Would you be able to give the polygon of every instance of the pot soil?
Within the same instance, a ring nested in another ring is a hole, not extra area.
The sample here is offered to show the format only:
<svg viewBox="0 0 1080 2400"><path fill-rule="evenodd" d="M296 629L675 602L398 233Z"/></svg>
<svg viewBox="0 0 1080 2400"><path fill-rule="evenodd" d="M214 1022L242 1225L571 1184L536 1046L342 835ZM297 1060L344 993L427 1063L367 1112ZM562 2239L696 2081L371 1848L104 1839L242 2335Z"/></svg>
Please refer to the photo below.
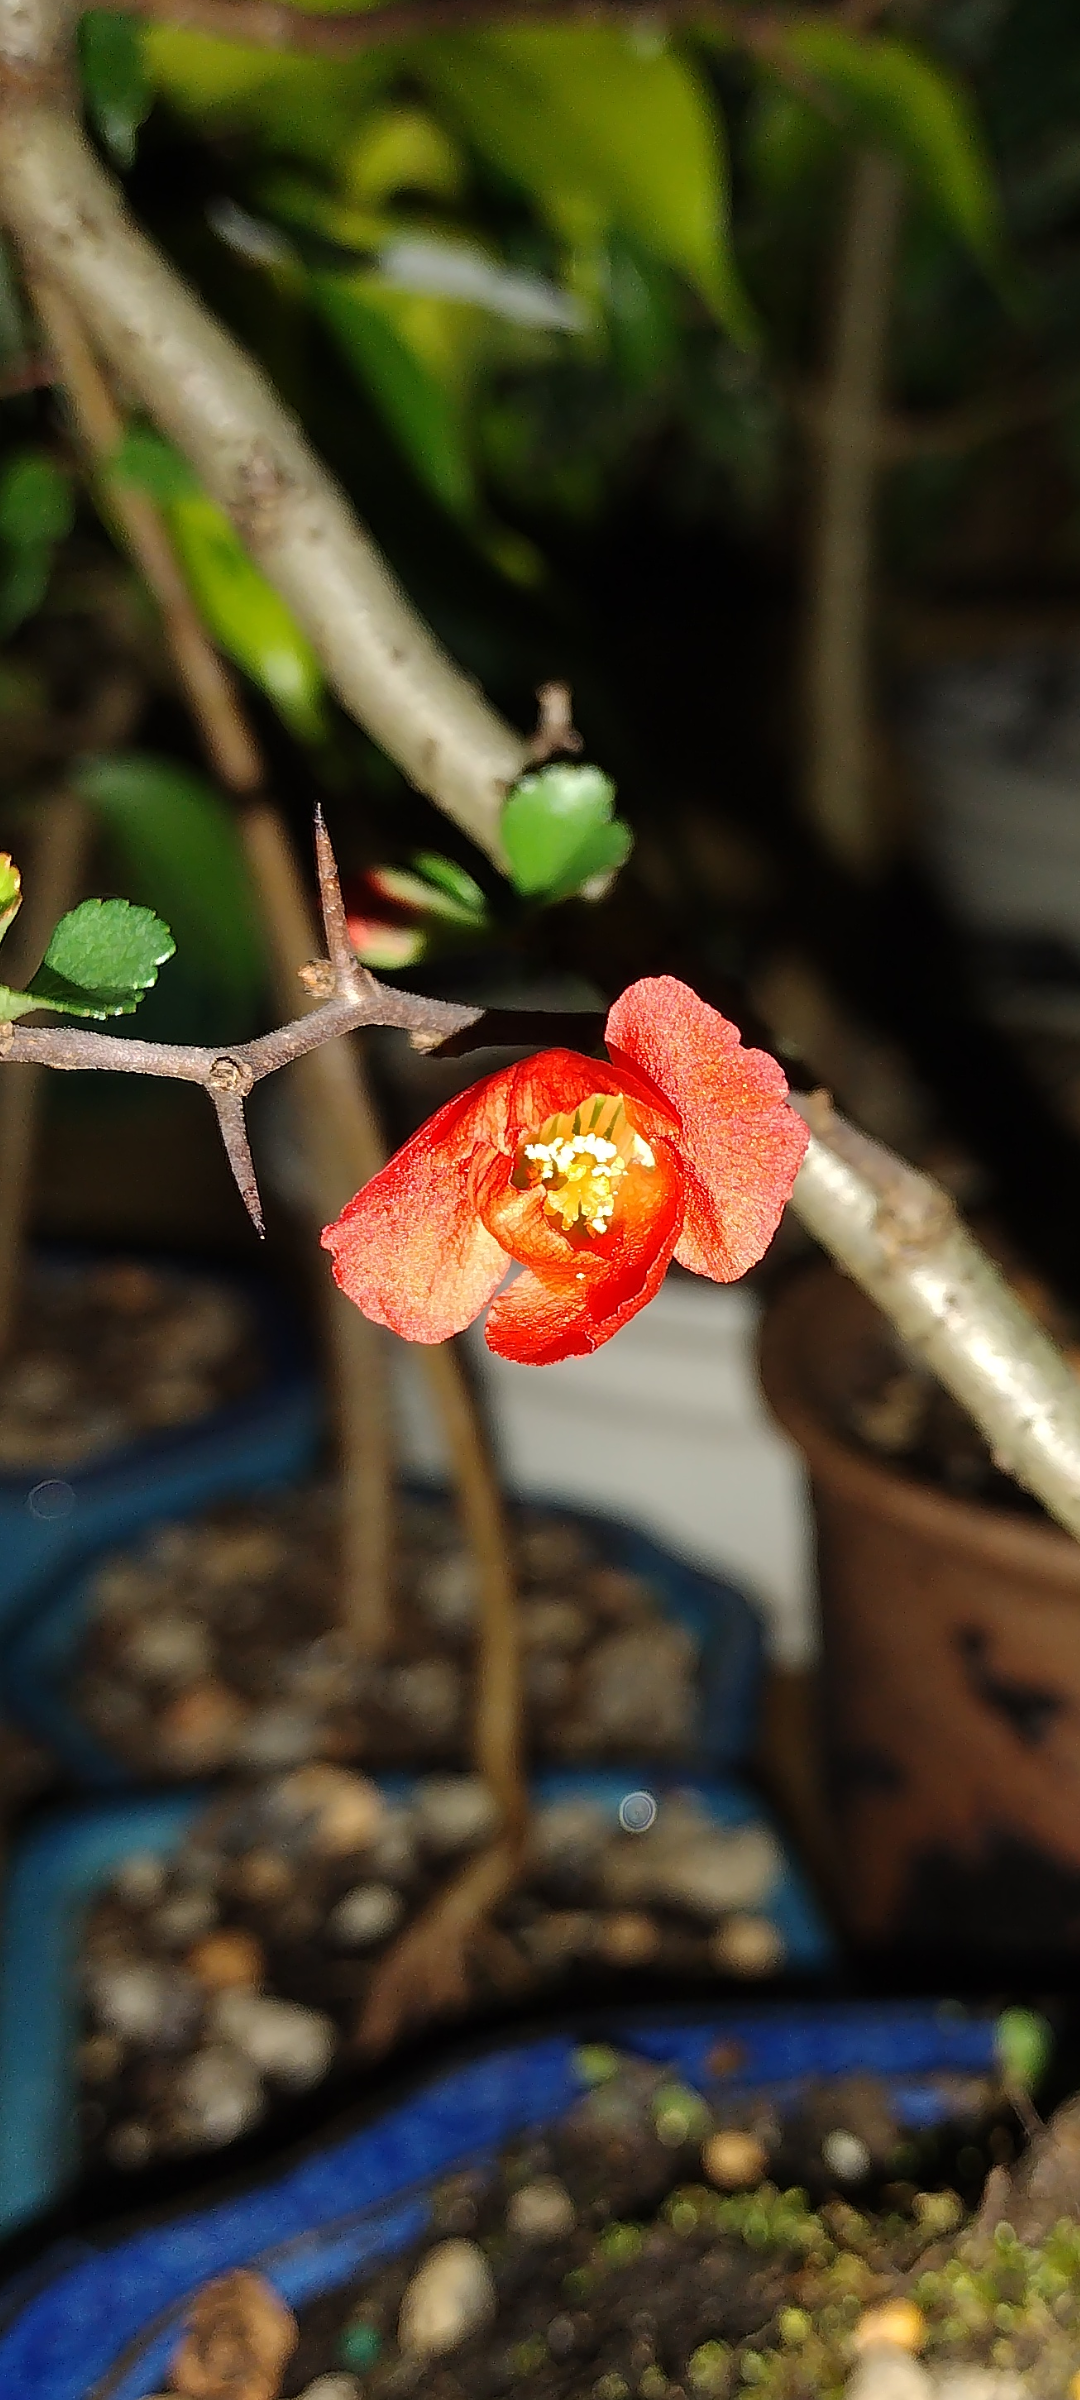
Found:
<svg viewBox="0 0 1080 2400"><path fill-rule="evenodd" d="M369 1781L340 1767L314 1765L234 1791L206 1807L171 1857L135 1853L121 1861L87 1917L82 1946L83 2037L78 2059L84 2165L136 2170L156 2160L224 2149L294 2097L359 2061L356 2038L380 1959L442 1885L493 1836L495 1815L486 1788L472 1776L429 1778L389 1804ZM646 1994L660 1979L708 1988L722 1976L762 1977L784 1963L784 1938L770 1911L785 1864L776 1836L758 1820L722 1826L694 1793L671 1793L658 1811L647 1793L632 1794L621 1811L580 1789L537 1807L522 1881L475 1939L460 2007L476 2014L614 1980ZM642 1822L641 1802L654 1809L651 1830L626 1830Z"/></svg>
<svg viewBox="0 0 1080 2400"><path fill-rule="evenodd" d="M461 1764L468 1749L476 1631L477 1575L449 1500L408 1496L400 1502L393 1654L380 1663L359 1659L339 1630L337 1496L330 1488L313 1486L213 1511L202 1518L159 1528L138 1548L105 1560L85 1593L89 1630L71 1697L78 1716L111 1754L144 1778L290 1766L311 1758L358 1759L378 1768ZM675 1765L695 1758L701 1738L700 1645L687 1626L666 1616L651 1582L606 1560L601 1532L535 1509L514 1516L515 1566L520 1582L528 1736L535 1754L564 1761L635 1757Z"/></svg>
<svg viewBox="0 0 1080 2400"><path fill-rule="evenodd" d="M990 2079L971 2080L964 2156L978 2159L971 2137L978 2130L999 2162L978 2220L955 2189L926 2188L931 2146L903 2138L884 2084L868 2074L828 2080L786 2099L765 2091L730 2102L724 2093L739 2045L719 2044L701 2090L682 2083L667 2069L593 2045L576 2054L583 2094L553 2125L514 2140L496 2160L451 2174L435 2187L423 2236L395 2258L301 2309L295 2322L269 2284L247 2272L224 2277L196 2296L171 2366L173 2389L224 2400L225 2382L201 2381L227 2328L231 2363L275 2359L261 2391L290 2400L396 2400L421 2388L429 2400L492 2400L511 2392L539 2400L722 2400L754 2390L774 2400L826 2400L851 2387L868 2400L914 2400L949 2390L960 2400L1018 2400L1024 2392L1061 2400L1080 2364L1080 2235L1073 2211L1079 2196L1067 2125L1042 2137L1039 2159L1045 2189L1033 2201L1031 2160L1009 2170L1013 2137L994 2117ZM1008 2203L1024 2231L1000 2222Z"/></svg>
<svg viewBox="0 0 1080 2400"><path fill-rule="evenodd" d="M992 1955L1055 1954L1080 1948L1080 1548L1000 1475L961 1413L900 1355L889 1327L863 1294L829 1267L816 1267L782 1290L765 1323L762 1380L776 1415L804 1452L813 1482L824 1642L823 1711L840 1908L854 1935Z"/></svg>

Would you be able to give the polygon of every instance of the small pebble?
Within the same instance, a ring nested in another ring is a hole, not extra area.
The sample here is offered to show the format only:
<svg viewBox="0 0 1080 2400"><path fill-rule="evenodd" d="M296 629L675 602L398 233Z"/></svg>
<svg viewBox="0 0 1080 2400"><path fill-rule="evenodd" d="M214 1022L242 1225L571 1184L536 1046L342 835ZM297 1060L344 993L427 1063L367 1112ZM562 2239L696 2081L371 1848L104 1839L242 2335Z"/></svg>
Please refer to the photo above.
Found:
<svg viewBox="0 0 1080 2400"><path fill-rule="evenodd" d="M939 2369L933 2378L933 2392L943 2400L1025 2400L1032 2388L1026 2379L1008 2370L961 2366ZM1068 2400L1080 2400L1080 2375L1075 2375L1067 2388Z"/></svg>
<svg viewBox="0 0 1080 2400"><path fill-rule="evenodd" d="M266 1968L265 1953L255 1936L240 1928L223 1928L206 1937L189 1952L186 1964L203 1986L212 1992L235 1988L255 1989L263 1982Z"/></svg>
<svg viewBox="0 0 1080 2400"><path fill-rule="evenodd" d="M709 1947L710 1960L719 1972L752 1977L772 1973L782 1965L785 1955L785 1944L778 1927L769 1917L738 1912L728 1917L711 1939Z"/></svg>
<svg viewBox="0 0 1080 2400"><path fill-rule="evenodd" d="M156 1720L155 1738L167 1766L180 1773L193 1774L211 1771L230 1762L236 1737L243 1723L243 1709L233 1693L225 1685L209 1679L187 1688Z"/></svg>
<svg viewBox="0 0 1080 2400"><path fill-rule="evenodd" d="M926 2371L909 2351L894 2344L879 2342L868 2347L862 2352L845 2387L845 2400L931 2400L934 2388Z"/></svg>
<svg viewBox="0 0 1080 2400"><path fill-rule="evenodd" d="M727 1831L683 1820L669 1804L651 1833L626 1839L612 1847L604 1861L604 1882L609 1898L630 1904L660 1901L713 1923L760 1903L777 1882L783 1867L782 1853L774 1833L766 1825L750 1824Z"/></svg>
<svg viewBox="0 0 1080 2400"><path fill-rule="evenodd" d="M838 2128L826 2135L820 2147L823 2161L829 2172L844 2182L855 2183L864 2179L869 2172L872 2162L868 2145L860 2136L842 2128Z"/></svg>
<svg viewBox="0 0 1080 2400"><path fill-rule="evenodd" d="M137 2171L146 2165L153 2153L153 2141L149 2128L139 2121L131 2120L117 2124L107 2136L104 2146L109 2163L123 2172Z"/></svg>
<svg viewBox="0 0 1080 2400"><path fill-rule="evenodd" d="M279 1809L306 1824L311 1847L324 1857L346 1856L366 1850L381 1832L386 1808L377 1787L365 1777L330 1764L316 1763L297 1769L280 1783L276 1796Z"/></svg>
<svg viewBox="0 0 1080 2400"><path fill-rule="evenodd" d="M498 1805L490 1790L478 1777L468 1776L428 1777L419 1784L413 1812L421 1844L434 1856L445 1857L482 1846L496 1830L499 1817Z"/></svg>
<svg viewBox="0 0 1080 2400"><path fill-rule="evenodd" d="M178 2070L171 2093L179 2140L189 2147L223 2147L250 2130L262 2114L264 2096L261 2080L252 2063L233 2047L218 2044L195 2052Z"/></svg>
<svg viewBox="0 0 1080 2400"><path fill-rule="evenodd" d="M207 1890L190 1890L174 1894L154 1910L149 1920L150 1929L158 1941L168 1948L182 1948L194 1942L214 1926L218 1913L218 1905L212 1892Z"/></svg>
<svg viewBox="0 0 1080 2400"><path fill-rule="evenodd" d="M420 1605L432 1621L444 1634L452 1637L470 1633L475 1622L478 1598L478 1583L475 1563L466 1551L453 1551L424 1567L417 1581L417 1597Z"/></svg>
<svg viewBox="0 0 1080 2400"><path fill-rule="evenodd" d="M555 2241L570 2233L576 2222L576 2212L569 2192L559 2178L544 2176L520 2187L509 2199L506 2221L510 2232L528 2241Z"/></svg>
<svg viewBox="0 0 1080 2400"><path fill-rule="evenodd" d="M597 1952L604 1961L612 1966L630 1969L648 1964L655 1958L660 1946L659 1931L654 1919L641 1913L625 1911L600 1918L596 1940Z"/></svg>
<svg viewBox="0 0 1080 2400"><path fill-rule="evenodd" d="M581 1649L588 1639L590 1630L589 1618L583 1609L571 1600L553 1597L535 1599L525 1603L521 1610L522 1641L526 1650L546 1650L567 1653Z"/></svg>
<svg viewBox="0 0 1080 2400"><path fill-rule="evenodd" d="M336 2045L336 2032L332 2020L321 2012L288 2000L237 1990L221 1992L211 2011L212 2030L224 2041L232 2045L264 2075L284 2089L300 2092L316 2085L329 2069Z"/></svg>
<svg viewBox="0 0 1080 2400"><path fill-rule="evenodd" d="M497 2304L494 2280L484 2252L473 2242L454 2238L435 2246L414 2274L403 2296L398 2324L398 2343L402 2351L426 2357L446 2354L494 2318Z"/></svg>
<svg viewBox="0 0 1080 2400"><path fill-rule="evenodd" d="M416 1661L391 1672L387 1679L387 1703L421 1737L432 1744L447 1741L455 1732L461 1719L464 1696L464 1684L459 1670L448 1658L430 1658Z"/></svg>
<svg viewBox="0 0 1080 2400"><path fill-rule="evenodd" d="M702 2151L702 2169L709 2182L720 2189L732 2191L756 2187L764 2178L768 2163L765 2146L757 2135L745 2130L731 2128L718 2131L707 2140Z"/></svg>
<svg viewBox="0 0 1080 2400"><path fill-rule="evenodd" d="M361 2386L357 2378L346 2372L335 2372L320 2376L307 2386L299 2396L299 2400L360 2400Z"/></svg>
<svg viewBox="0 0 1080 2400"><path fill-rule="evenodd" d="M241 1897L256 1904L271 1904L281 1901L292 1891L295 1879L292 1867L281 1855L265 1848L246 1852L236 1863L231 1878L232 1886Z"/></svg>
<svg viewBox="0 0 1080 2400"><path fill-rule="evenodd" d="M327 1920L327 1929L334 1943L345 1949L363 1949L387 1939L399 1922L404 1910L404 1903L399 1893L386 1884L373 1883L359 1886L348 1892L335 1904Z"/></svg>
<svg viewBox="0 0 1080 2400"><path fill-rule="evenodd" d="M174 2048L185 2042L197 2019L200 2003L197 1985L179 1969L152 1961L135 1959L95 1967L88 1976L89 1996L99 2026L108 2034L159 2048Z"/></svg>
<svg viewBox="0 0 1080 2400"><path fill-rule="evenodd" d="M77 2056L77 2065L80 2082L91 2085L109 2083L119 2071L124 2056L123 2043L113 2034L99 2033L89 2037L80 2044Z"/></svg>
<svg viewBox="0 0 1080 2400"><path fill-rule="evenodd" d="M698 1648L691 1634L681 1626L655 1621L605 1636L593 1646L584 1662L580 1722L575 1728L574 1750L596 1747L626 1755L684 1755L692 1743L696 1709L694 1678Z"/></svg>
<svg viewBox="0 0 1080 2400"><path fill-rule="evenodd" d="M284 1703L260 1710L250 1716L234 1743L233 1756L237 1764L244 1767L269 1770L292 1766L310 1758L318 1743L318 1720L310 1711Z"/></svg>
<svg viewBox="0 0 1080 2400"><path fill-rule="evenodd" d="M113 1874L111 1888L116 1895L130 1905L137 1908L149 1907L163 1895L167 1880L167 1868L160 1856L138 1853L124 1859Z"/></svg>
<svg viewBox="0 0 1080 2400"><path fill-rule="evenodd" d="M120 1648L119 1657L122 1665L135 1679L159 1683L185 1685L193 1683L206 1676L212 1661L211 1645L204 1625L194 1616L178 1613L149 1614L133 1623Z"/></svg>
<svg viewBox="0 0 1080 2400"><path fill-rule="evenodd" d="M854 2346L860 2351L875 2343L888 2343L915 2354L925 2346L928 2330L926 2320L920 2308L911 2299L897 2298L865 2311L855 2325L852 2335Z"/></svg>

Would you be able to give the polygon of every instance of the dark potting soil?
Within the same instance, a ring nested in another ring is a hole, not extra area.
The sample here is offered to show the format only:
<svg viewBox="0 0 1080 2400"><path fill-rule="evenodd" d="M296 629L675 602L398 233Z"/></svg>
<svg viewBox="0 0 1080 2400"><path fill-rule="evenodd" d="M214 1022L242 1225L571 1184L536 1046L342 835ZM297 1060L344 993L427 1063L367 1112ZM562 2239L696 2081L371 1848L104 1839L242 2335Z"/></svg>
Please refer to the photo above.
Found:
<svg viewBox="0 0 1080 2400"><path fill-rule="evenodd" d="M105 1560L91 1585L92 1630L74 1698L84 1719L113 1751L146 1777L213 1772L221 1767L282 1768L312 1757L356 1759L381 1767L460 1763L469 1742L477 1599L475 1570L449 1501L405 1498L398 1507L393 1655L381 1662L360 1660L342 1634L337 1497L325 1486L313 1486L211 1511L197 1520L159 1528L138 1546ZM638 1757L673 1763L690 1759L695 1745L697 1644L685 1628L664 1618L651 1585L604 1563L598 1541L566 1518L523 1510L515 1524L515 1566L520 1585L528 1732L537 1753L562 1760Z"/></svg>
<svg viewBox="0 0 1080 2400"><path fill-rule="evenodd" d="M429 1901L494 1834L492 1803L483 1784L466 1776L422 1779L408 1802L388 1805L364 1778L328 1764L316 1764L239 1788L205 1810L175 1858L130 1857L90 1912L84 1935L80 2121L85 2164L136 2172L156 2161L225 2149L335 2073L358 2064L357 2033L380 1961ZM768 1911L782 1856L767 1825L717 1828L690 1799L671 1795L648 1831L628 1832L592 1801L572 1798L537 1810L521 1881L478 1934L468 1961L464 2009L475 2014L612 1978L643 1996L661 1979L715 1987L717 1977L765 1975L783 1963L783 1940Z"/></svg>
<svg viewBox="0 0 1080 2400"><path fill-rule="evenodd" d="M307 2307L280 2388L286 2400L320 2393L320 2376L343 2376L334 2399L497 2400L511 2392L537 2400L719 2400L754 2390L777 2400L830 2400L883 2340L906 2361L920 2352L931 2376L972 2364L1020 2382L987 2385L982 2400L1020 2390L1063 2400L1080 2365L1080 2227L1073 2218L1024 2242L1008 2224L977 2223L955 2191L923 2187L930 2151L899 2132L884 2087L868 2076L826 2082L784 2106L766 2095L726 2101L723 2056L716 2080L699 2095L650 2065L595 2048L579 2053L583 2096L551 2130L511 2143L496 2164L453 2174L436 2189L425 2234L404 2254ZM956 2095L953 2138L967 2108L967 2146L979 2121L1001 2183L1014 2145L985 2082Z"/></svg>
<svg viewBox="0 0 1080 2400"><path fill-rule="evenodd" d="M211 1277L175 1274L134 1260L66 1266L30 1264L24 1276L12 1343L0 1369L0 1474L57 1473L86 1466L127 1443L187 1426L253 1388L262 1367L252 1311L241 1297Z"/></svg>

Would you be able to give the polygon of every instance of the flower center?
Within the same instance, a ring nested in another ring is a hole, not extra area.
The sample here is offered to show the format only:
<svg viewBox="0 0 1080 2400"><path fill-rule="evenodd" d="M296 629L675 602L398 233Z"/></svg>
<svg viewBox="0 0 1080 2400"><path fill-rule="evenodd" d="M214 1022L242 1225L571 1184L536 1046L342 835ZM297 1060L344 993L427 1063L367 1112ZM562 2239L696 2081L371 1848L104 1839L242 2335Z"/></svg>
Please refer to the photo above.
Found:
<svg viewBox="0 0 1080 2400"><path fill-rule="evenodd" d="M558 1220L569 1239L579 1245L608 1232L617 1203L619 1186L631 1165L651 1172L656 1163L653 1151L631 1125L621 1094L590 1095L574 1111L553 1116L518 1149L512 1179L518 1190L543 1186L545 1211Z"/></svg>

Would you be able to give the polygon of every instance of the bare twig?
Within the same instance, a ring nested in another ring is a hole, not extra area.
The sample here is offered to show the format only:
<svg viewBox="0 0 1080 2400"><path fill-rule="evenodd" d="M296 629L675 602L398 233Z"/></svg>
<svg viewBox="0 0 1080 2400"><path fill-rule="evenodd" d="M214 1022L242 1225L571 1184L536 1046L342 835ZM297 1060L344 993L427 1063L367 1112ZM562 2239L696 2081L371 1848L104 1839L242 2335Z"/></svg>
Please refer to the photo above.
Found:
<svg viewBox="0 0 1080 2400"><path fill-rule="evenodd" d="M469 1955L485 1918L514 1885L520 1866L520 1843L498 1841L471 1861L434 1898L380 1962L372 1979L354 2040L364 2056L383 2055L409 2024L465 2007L470 1997Z"/></svg>
<svg viewBox="0 0 1080 2400"><path fill-rule="evenodd" d="M528 745L529 762L537 767L559 755L578 755L583 749L583 739L574 726L571 693L569 687L562 682L552 681L541 686L537 693L538 709L537 727Z"/></svg>
<svg viewBox="0 0 1080 2400"><path fill-rule="evenodd" d="M794 1188L792 1208L803 1224L881 1309L904 1339L980 1426L999 1465L1032 1493L1064 1528L1080 1539L1080 1379L962 1224L948 1195L929 1179L840 1119L823 1096L796 1103L814 1135Z"/></svg>
<svg viewBox="0 0 1080 2400"><path fill-rule="evenodd" d="M103 472L105 500L111 517L160 610L163 629L182 686L203 737L210 765L233 792L244 793L257 789L262 781L260 756L236 701L231 677L205 633L160 511L149 496L107 472L121 444L125 424L75 310L55 283L32 278L31 297L58 364L54 380L64 385L78 439L91 467Z"/></svg>
<svg viewBox="0 0 1080 2400"><path fill-rule="evenodd" d="M304 625L343 703L408 775L497 860L504 793L525 765L525 745L443 651L413 611L385 562L262 373L202 305L129 218L117 188L88 146L65 92L77 9L73 0L0 0L0 211L35 282L54 285L74 309L109 367L189 460L206 487L230 515L252 555Z"/></svg>
<svg viewBox="0 0 1080 2400"><path fill-rule="evenodd" d="M4 951L5 975L24 981L39 964L57 920L74 905L88 846L89 819L85 804L73 793L63 791L41 804L36 818L27 881L27 897ZM42 1067L27 1065L18 1073L0 1078L0 1352L9 1344L21 1272L41 1097Z"/></svg>
<svg viewBox="0 0 1080 2400"><path fill-rule="evenodd" d="M807 685L809 811L824 840L845 865L861 870L872 863L877 845L873 800L869 625L874 490L877 474L878 416L884 379L894 260L903 194L902 176L894 160L868 152L855 161L839 264L833 355L827 402L820 419L819 485L809 567Z"/></svg>

